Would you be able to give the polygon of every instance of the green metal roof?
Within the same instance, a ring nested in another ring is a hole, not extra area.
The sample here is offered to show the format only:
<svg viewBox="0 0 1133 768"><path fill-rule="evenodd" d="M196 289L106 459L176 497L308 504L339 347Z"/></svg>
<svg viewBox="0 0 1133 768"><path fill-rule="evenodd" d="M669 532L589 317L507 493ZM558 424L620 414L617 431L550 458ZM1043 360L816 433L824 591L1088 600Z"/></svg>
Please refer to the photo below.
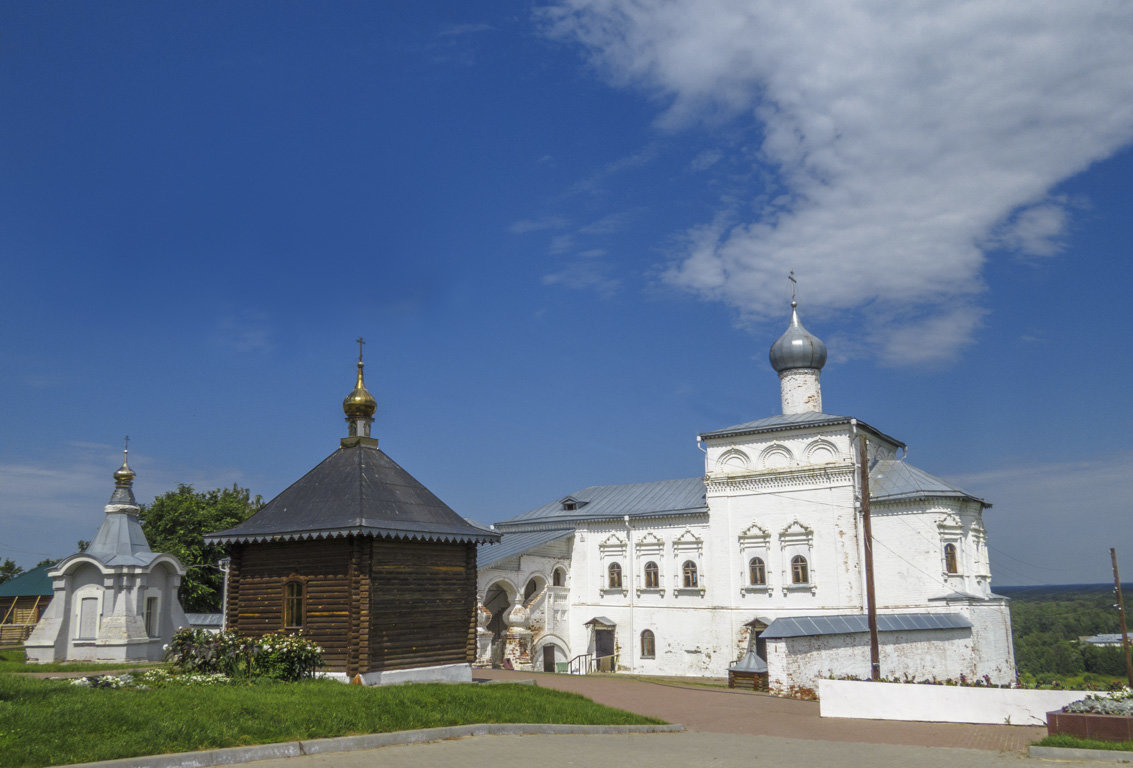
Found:
<svg viewBox="0 0 1133 768"><path fill-rule="evenodd" d="M0 584L0 597L43 596L50 596L54 594L51 580L46 573L55 565L53 563L39 566L6 581Z"/></svg>

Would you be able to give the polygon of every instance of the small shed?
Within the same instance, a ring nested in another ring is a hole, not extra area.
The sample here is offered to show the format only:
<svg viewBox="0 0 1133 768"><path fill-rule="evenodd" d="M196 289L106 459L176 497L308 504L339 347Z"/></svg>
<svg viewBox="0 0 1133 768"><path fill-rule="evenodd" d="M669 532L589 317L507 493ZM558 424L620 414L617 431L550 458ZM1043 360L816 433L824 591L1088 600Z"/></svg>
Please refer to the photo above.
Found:
<svg viewBox="0 0 1133 768"><path fill-rule="evenodd" d="M469 681L476 648L476 545L498 541L498 534L473 525L455 512L381 450L369 431L376 404L365 386L360 355L355 388L343 403L350 431L337 450L239 526L205 536L207 541L227 543L230 557L227 579L226 628L255 638L273 632L300 632L323 648L328 672L372 684L415 680Z"/></svg>
<svg viewBox="0 0 1133 768"><path fill-rule="evenodd" d="M45 564L14 577L0 584L0 645L12 645L22 643L35 627L54 595L51 579L47 575L53 564Z"/></svg>

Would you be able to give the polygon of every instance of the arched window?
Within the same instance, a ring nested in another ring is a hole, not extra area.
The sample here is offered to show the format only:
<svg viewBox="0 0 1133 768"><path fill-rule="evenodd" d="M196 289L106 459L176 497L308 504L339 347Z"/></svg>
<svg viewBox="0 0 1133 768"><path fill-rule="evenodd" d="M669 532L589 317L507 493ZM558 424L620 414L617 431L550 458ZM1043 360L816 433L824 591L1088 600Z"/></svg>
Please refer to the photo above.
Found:
<svg viewBox="0 0 1133 768"><path fill-rule="evenodd" d="M525 604L538 590L538 584L534 578L529 580L525 588L523 600Z"/></svg>
<svg viewBox="0 0 1133 768"><path fill-rule="evenodd" d="M766 584L766 568L764 560L759 557L752 557L749 562L749 583L754 586Z"/></svg>
<svg viewBox="0 0 1133 768"><path fill-rule="evenodd" d="M646 589L655 589L659 588L659 568L656 562L650 561L645 564L644 571L644 581Z"/></svg>
<svg viewBox="0 0 1133 768"><path fill-rule="evenodd" d="M560 568L556 568L553 572L552 577L552 584L556 587L561 587L565 585L564 571Z"/></svg>
<svg viewBox="0 0 1133 768"><path fill-rule="evenodd" d="M955 574L959 573L957 559L957 549L956 545L952 543L947 543L944 548L945 571L949 574Z"/></svg>
<svg viewBox="0 0 1133 768"><path fill-rule="evenodd" d="M617 589L622 587L622 570L620 564L615 562L610 564L608 568L608 587L612 589Z"/></svg>
<svg viewBox="0 0 1133 768"><path fill-rule="evenodd" d="M698 585L698 579L697 566L693 561L689 560L684 562L682 567L683 577L683 586L686 588L696 588Z"/></svg>
<svg viewBox="0 0 1133 768"><path fill-rule="evenodd" d="M301 581L289 581L285 588L283 618L283 625L285 629L301 629L303 625L304 611L304 587Z"/></svg>
<svg viewBox="0 0 1133 768"><path fill-rule="evenodd" d="M806 558L800 555L795 555L791 561L791 575L793 584L805 584L809 583L809 570Z"/></svg>
<svg viewBox="0 0 1133 768"><path fill-rule="evenodd" d="M646 658L650 659L655 658L655 638L654 633L647 629L641 632L641 658Z"/></svg>

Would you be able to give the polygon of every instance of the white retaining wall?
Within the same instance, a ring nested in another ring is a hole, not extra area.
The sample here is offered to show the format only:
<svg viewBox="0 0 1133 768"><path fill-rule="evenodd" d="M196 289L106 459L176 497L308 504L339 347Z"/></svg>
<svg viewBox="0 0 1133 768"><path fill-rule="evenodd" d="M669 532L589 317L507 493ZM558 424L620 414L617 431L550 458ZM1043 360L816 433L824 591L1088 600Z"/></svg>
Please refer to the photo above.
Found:
<svg viewBox="0 0 1133 768"><path fill-rule="evenodd" d="M981 688L973 687L853 681L821 679L818 686L821 716L870 719L1027 725L1046 725L1046 712L1057 710L1092 693L1088 691Z"/></svg>

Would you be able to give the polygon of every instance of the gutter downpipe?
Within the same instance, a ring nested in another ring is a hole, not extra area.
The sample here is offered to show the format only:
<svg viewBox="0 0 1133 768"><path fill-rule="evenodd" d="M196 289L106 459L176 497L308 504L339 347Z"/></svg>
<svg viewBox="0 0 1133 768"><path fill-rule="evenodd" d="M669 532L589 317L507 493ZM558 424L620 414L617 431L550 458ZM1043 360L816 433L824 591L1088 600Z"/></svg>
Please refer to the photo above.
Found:
<svg viewBox="0 0 1133 768"><path fill-rule="evenodd" d="M635 586L637 576L635 568L633 549L632 531L629 514L623 517L627 533L627 561L626 586L629 597L629 629L628 648L629 668L631 672L635 671L636 637L634 630L634 624L635 602L634 598Z"/></svg>

